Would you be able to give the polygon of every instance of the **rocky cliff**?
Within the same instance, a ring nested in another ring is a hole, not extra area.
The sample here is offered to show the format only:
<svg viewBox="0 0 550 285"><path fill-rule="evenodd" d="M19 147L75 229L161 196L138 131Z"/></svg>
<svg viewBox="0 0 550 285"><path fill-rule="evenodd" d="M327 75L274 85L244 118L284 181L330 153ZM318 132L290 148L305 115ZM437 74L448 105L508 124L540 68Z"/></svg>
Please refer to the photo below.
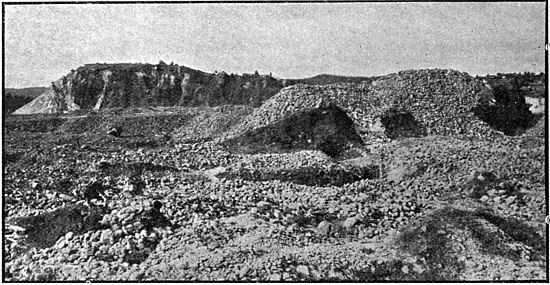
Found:
<svg viewBox="0 0 550 285"><path fill-rule="evenodd" d="M268 75L250 74L236 75L223 72L212 74L173 64L168 65L162 62L158 64L86 64L54 82L48 90L34 101L17 110L14 114L59 113L68 111L97 109L121 107L180 106L213 106L229 104L238 104L258 106L285 86L289 82L276 79Z"/></svg>

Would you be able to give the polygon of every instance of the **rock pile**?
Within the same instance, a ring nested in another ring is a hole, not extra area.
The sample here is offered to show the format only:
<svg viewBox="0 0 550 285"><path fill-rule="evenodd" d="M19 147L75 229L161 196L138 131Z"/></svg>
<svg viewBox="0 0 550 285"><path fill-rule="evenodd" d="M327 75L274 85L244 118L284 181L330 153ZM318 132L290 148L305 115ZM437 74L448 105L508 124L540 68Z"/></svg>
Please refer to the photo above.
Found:
<svg viewBox="0 0 550 285"><path fill-rule="evenodd" d="M435 70L418 70L404 71L382 77L370 84L366 83L358 84L336 84L323 86L296 85L285 88L267 101L230 132L229 136L270 125L290 115L306 110L313 109L332 104L342 108L353 121L358 129L365 134L367 138L380 137L387 137L383 130L377 130L375 126L376 119L385 117L389 111L405 112L413 117L417 121L417 125L424 130L426 134L454 135L459 134L474 136L493 135L498 132L493 131L487 124L475 116L472 110L477 106L485 104L491 104L491 94L485 86L467 74L451 70Z"/></svg>

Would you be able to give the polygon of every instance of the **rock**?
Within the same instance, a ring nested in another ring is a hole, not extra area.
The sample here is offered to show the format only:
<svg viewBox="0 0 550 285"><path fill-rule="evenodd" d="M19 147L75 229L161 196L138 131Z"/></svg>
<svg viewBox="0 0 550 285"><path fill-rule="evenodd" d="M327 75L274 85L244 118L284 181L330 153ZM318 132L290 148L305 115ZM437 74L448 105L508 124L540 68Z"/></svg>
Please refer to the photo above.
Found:
<svg viewBox="0 0 550 285"><path fill-rule="evenodd" d="M220 167L222 166L218 167L217 167L210 169L204 171L204 174L212 180L214 181L218 181L219 179L215 176L225 172L228 170L224 167Z"/></svg>
<svg viewBox="0 0 550 285"><path fill-rule="evenodd" d="M246 277L246 275L249 269L247 266L243 266L238 272L238 277L242 279L242 278Z"/></svg>
<svg viewBox="0 0 550 285"><path fill-rule="evenodd" d="M348 229L354 226L358 221L359 220L355 217L351 217L349 218L348 218L344 221L343 226Z"/></svg>
<svg viewBox="0 0 550 285"><path fill-rule="evenodd" d="M67 232L65 235L65 240L67 240L67 241L71 239L74 235L74 233L72 232Z"/></svg>
<svg viewBox="0 0 550 285"><path fill-rule="evenodd" d="M218 241L214 241L212 242L208 245L208 248L211 250L213 250L220 247L220 245Z"/></svg>
<svg viewBox="0 0 550 285"><path fill-rule="evenodd" d="M505 199L505 203L508 205L512 204L516 199L516 196L511 196Z"/></svg>
<svg viewBox="0 0 550 285"><path fill-rule="evenodd" d="M308 276L310 275L308 267L303 265L300 265L296 267L296 271L301 274Z"/></svg>
<svg viewBox="0 0 550 285"><path fill-rule="evenodd" d="M485 195L483 195L480 199L481 202L487 202L489 199L489 197Z"/></svg>
<svg viewBox="0 0 550 285"><path fill-rule="evenodd" d="M102 231L100 237L100 243L107 243L112 237L113 233L111 229L106 229Z"/></svg>
<svg viewBox="0 0 550 285"><path fill-rule="evenodd" d="M124 234L123 230L119 229L117 231L116 229L113 233L113 236L117 238L123 236Z"/></svg>
<svg viewBox="0 0 550 285"><path fill-rule="evenodd" d="M330 222L324 221L323 221L319 223L317 227L317 233L322 236L329 236L331 233L333 226Z"/></svg>
<svg viewBox="0 0 550 285"><path fill-rule="evenodd" d="M407 265L406 265L402 267L401 270L403 273L408 274L409 273L409 269Z"/></svg>
<svg viewBox="0 0 550 285"><path fill-rule="evenodd" d="M279 274L272 274L270 277L270 281L280 281L281 279L281 275Z"/></svg>
<svg viewBox="0 0 550 285"><path fill-rule="evenodd" d="M135 271L133 272L129 275L128 280L141 280L143 278L144 274L144 272L139 271Z"/></svg>
<svg viewBox="0 0 550 285"><path fill-rule="evenodd" d="M162 207L163 206L162 202L155 200L153 203L153 208L159 211L160 211L160 210Z"/></svg>
<svg viewBox="0 0 550 285"><path fill-rule="evenodd" d="M271 203L270 203L266 201L259 201L256 206L258 210L258 212L262 213L263 212L267 211L271 207Z"/></svg>
<svg viewBox="0 0 550 285"><path fill-rule="evenodd" d="M277 209L275 209L273 213L273 215L277 220L281 220L283 217L281 213L282 212Z"/></svg>
<svg viewBox="0 0 550 285"><path fill-rule="evenodd" d="M122 132L122 128L120 127L114 127L110 129L107 132L108 135L116 137L120 137L120 136Z"/></svg>
<svg viewBox="0 0 550 285"><path fill-rule="evenodd" d="M417 264L414 264L413 267L413 271L419 274L422 274L425 270L422 268L423 267Z"/></svg>
<svg viewBox="0 0 550 285"><path fill-rule="evenodd" d="M66 201L72 201L74 198L68 195L61 193L57 195L62 199Z"/></svg>
<svg viewBox="0 0 550 285"><path fill-rule="evenodd" d="M291 275L289 273L285 272L284 272L282 277L284 281L290 281L291 277Z"/></svg>

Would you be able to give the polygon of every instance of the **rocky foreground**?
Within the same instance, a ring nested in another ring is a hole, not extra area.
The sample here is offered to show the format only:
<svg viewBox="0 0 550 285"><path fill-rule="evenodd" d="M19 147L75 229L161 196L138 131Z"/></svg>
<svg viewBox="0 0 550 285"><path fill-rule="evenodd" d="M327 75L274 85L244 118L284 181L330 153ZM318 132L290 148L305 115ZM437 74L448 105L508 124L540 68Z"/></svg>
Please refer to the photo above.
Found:
<svg viewBox="0 0 550 285"><path fill-rule="evenodd" d="M238 106L166 108L145 104L113 105L107 110L78 111L65 115L7 116L3 148L4 182L4 277L6 281L67 281L71 280L130 281L198 280L203 281L500 281L513 280L548 281L546 252L545 155L545 116L532 114L524 98L506 89L492 89L466 74L450 70L402 71L362 83L309 86L300 84L284 88L257 108ZM106 82L123 81L124 69L134 70L129 81L150 74L160 99L175 100L186 94L185 74L176 93L165 92L172 81L158 75L158 66L144 74L128 65L96 82L97 97L81 97L69 86L85 86L83 77L98 78L104 66L91 66L95 73L76 71L56 92L78 96L64 102L92 106L103 95L111 104L118 93ZM182 76L176 66L166 67L169 72ZM143 92L131 100L150 98Z"/></svg>
<svg viewBox="0 0 550 285"><path fill-rule="evenodd" d="M260 281L364 281L547 280L545 181L545 136L538 130L519 136L472 137L431 135L417 138L402 138L379 144L366 143L355 158L333 158L318 150L302 150L291 153L238 154L205 139L237 123L251 111L245 108L199 111L204 120L199 120L193 109L176 109L161 113L109 114L68 119L44 117L37 120L7 119L3 148L5 217L7 226L4 238L4 277L6 281L130 280L135 281L187 280ZM105 131L114 122L124 126L121 137L108 136ZM204 122L202 141L189 131L199 121ZM334 174L344 178L337 181L326 179Z"/></svg>

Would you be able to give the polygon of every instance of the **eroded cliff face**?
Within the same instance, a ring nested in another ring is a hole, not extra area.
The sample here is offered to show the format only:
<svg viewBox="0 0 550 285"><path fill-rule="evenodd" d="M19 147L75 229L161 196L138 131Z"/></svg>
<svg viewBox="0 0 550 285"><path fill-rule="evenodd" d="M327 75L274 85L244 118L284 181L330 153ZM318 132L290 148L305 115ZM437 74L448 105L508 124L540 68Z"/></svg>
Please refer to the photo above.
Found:
<svg viewBox="0 0 550 285"><path fill-rule="evenodd" d="M173 64L168 65L161 62L157 65L147 64L88 64L78 68L55 82L47 92L49 96L45 96L38 102L32 102L17 111L17 114L26 114L43 113L45 105L45 98L56 98L55 104L49 102L47 110L51 113L57 113L93 109L162 106L215 106L229 104L240 104L258 106L285 86L283 82L270 76L257 74L229 75L224 72L212 74Z"/></svg>

